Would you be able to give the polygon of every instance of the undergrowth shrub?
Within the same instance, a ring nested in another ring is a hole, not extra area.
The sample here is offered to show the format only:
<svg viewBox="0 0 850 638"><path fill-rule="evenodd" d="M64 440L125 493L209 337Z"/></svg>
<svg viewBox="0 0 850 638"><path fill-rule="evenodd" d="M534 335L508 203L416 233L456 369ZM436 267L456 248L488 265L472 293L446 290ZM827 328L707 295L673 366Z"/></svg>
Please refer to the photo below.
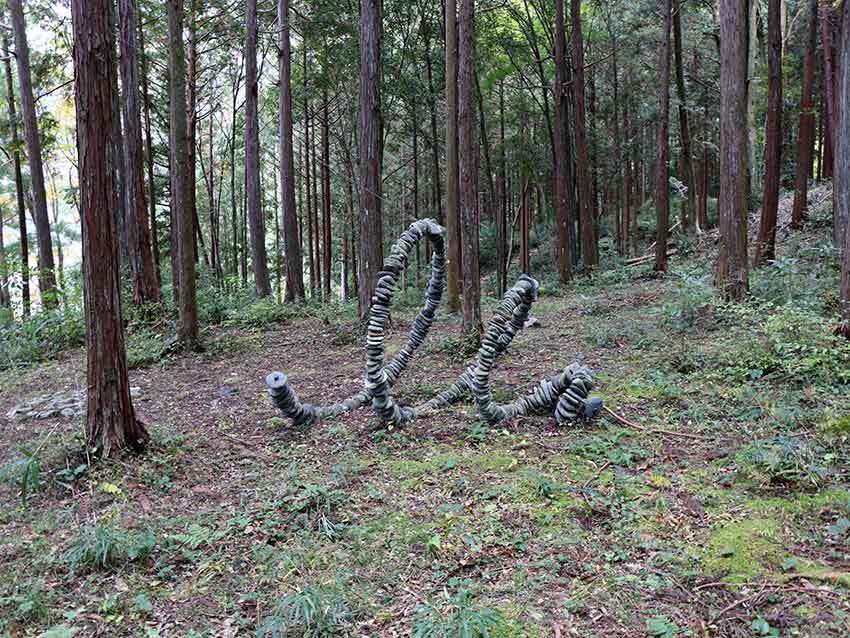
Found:
<svg viewBox="0 0 850 638"><path fill-rule="evenodd" d="M64 350L84 344L85 338L85 330L81 313L75 310L63 311L43 312L25 320L5 325L0 325L0 369L30 365L54 357Z"/></svg>
<svg viewBox="0 0 850 638"><path fill-rule="evenodd" d="M0 468L0 481L11 483L19 490L22 506L26 506L28 497L32 493L40 491L42 485L40 460L38 454L26 448L20 448L21 457L13 460Z"/></svg>
<svg viewBox="0 0 850 638"><path fill-rule="evenodd" d="M798 385L818 384L823 385L850 385L850 343L834 335L830 321L816 312L791 304L776 309L770 304L764 304L759 307L748 306L731 307L731 311L752 327L751 333L737 345L730 348L721 356L723 363L722 376L736 380L754 380L770 375L778 375Z"/></svg>
<svg viewBox="0 0 850 638"><path fill-rule="evenodd" d="M745 447L737 454L735 459L738 471L748 478L764 486L777 485L787 485L805 489L817 489L823 485L828 475L831 456L824 448L815 443L796 437L779 436L755 441Z"/></svg>
<svg viewBox="0 0 850 638"><path fill-rule="evenodd" d="M509 636L514 633L510 624L498 610L478 604L472 590L465 584L458 592L446 600L438 603L427 603L419 608L413 626L412 638L497 638Z"/></svg>
<svg viewBox="0 0 850 638"><path fill-rule="evenodd" d="M345 635L355 617L356 613L342 594L335 588L324 586L308 586L302 590L284 595L275 604L272 613L264 619L256 634L260 638L322 638Z"/></svg>
<svg viewBox="0 0 850 638"><path fill-rule="evenodd" d="M130 562L142 561L152 553L156 545L156 537L150 532L127 532L110 526L98 525L83 527L64 555L64 560L73 574L84 568L105 570L115 568Z"/></svg>

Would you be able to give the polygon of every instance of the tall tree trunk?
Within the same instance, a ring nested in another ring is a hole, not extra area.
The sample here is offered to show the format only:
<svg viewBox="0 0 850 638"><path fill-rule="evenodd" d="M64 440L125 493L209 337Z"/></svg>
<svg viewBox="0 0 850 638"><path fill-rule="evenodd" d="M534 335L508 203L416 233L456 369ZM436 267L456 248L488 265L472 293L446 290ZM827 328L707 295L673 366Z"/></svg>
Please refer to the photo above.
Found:
<svg viewBox="0 0 850 638"><path fill-rule="evenodd" d="M285 297L287 301L304 299L303 263L301 254L295 196L295 173L294 164L291 62L290 19L289 0L278 0L278 23L279 27L278 40L280 84L279 104L280 122L280 163L283 213L282 214L283 234L286 268L286 290Z"/></svg>
<svg viewBox="0 0 850 638"><path fill-rule="evenodd" d="M755 109L756 58L758 50L757 42L758 34L758 14L761 4L760 0L748 0L748 43L752 43L747 50L747 104L746 121L747 125L748 179L748 209L757 196L760 185L757 173L756 154L756 141L757 135Z"/></svg>
<svg viewBox="0 0 850 638"><path fill-rule="evenodd" d="M87 357L87 397L86 436L88 448L103 457L114 457L124 448L142 448L149 438L143 425L136 419L130 394L121 311L120 278L116 230L112 210L116 190L111 167L119 158L109 156L112 150L109 140L113 131L112 80L115 74L114 47L111 33L107 0L72 0L72 11L80 191Z"/></svg>
<svg viewBox="0 0 850 638"><path fill-rule="evenodd" d="M841 10L840 45L838 51L836 89L837 132L835 136L836 143L833 168L835 199L838 205L835 217L836 224L844 236L842 270L840 289L841 311L846 330L844 335L850 338L850 135L845 134L850 128L850 2L845 2Z"/></svg>
<svg viewBox="0 0 850 638"><path fill-rule="evenodd" d="M573 69L573 88L575 131L574 129L576 154L577 184L579 195L579 217L581 229L582 255L585 267L591 269L598 265L598 250L590 196L590 181L588 167L584 77L584 48L582 36L581 13L581 0L571 0L572 32L571 36Z"/></svg>
<svg viewBox="0 0 850 638"><path fill-rule="evenodd" d="M133 300L136 305L152 302L159 303L160 297L151 250L148 218L144 190L144 165L139 98L138 67L136 50L137 22L136 0L119 0L120 42L120 67L123 90L122 94L124 126L123 153L125 181L125 206L130 270L133 283Z"/></svg>
<svg viewBox="0 0 850 638"><path fill-rule="evenodd" d="M663 13L664 25L658 61L658 83L659 120L657 131L656 156L655 199L656 215L656 238L654 270L658 272L667 271L667 251L669 216L669 171L668 166L669 144L669 102L670 74L670 44L672 9L671 0L660 0L659 5Z"/></svg>
<svg viewBox="0 0 850 638"><path fill-rule="evenodd" d="M681 15L685 5L684 0L677 0L673 18L674 50L677 95L679 100L678 110L684 169L684 180L686 188L686 198L682 199L681 218L683 230L689 230L691 221L693 221L697 232L701 231L698 217L695 213L696 207L696 183L693 162L690 124L688 115L687 98L683 67Z"/></svg>
<svg viewBox="0 0 850 638"><path fill-rule="evenodd" d="M137 20L137 24L141 63L141 78L142 100L144 115L147 178L148 182L148 200L150 208L150 239L152 246L152 256L154 265L155 281L156 288L161 299L162 280L161 275L161 259L159 245L156 209L156 186L154 178L154 152L151 131L150 102L148 85L147 62L144 46L144 35L141 26L141 20Z"/></svg>
<svg viewBox="0 0 850 638"><path fill-rule="evenodd" d="M497 243L497 277L498 285L497 296L501 298L505 294L507 282L506 265L507 250L506 246L507 232L508 187L507 182L507 162L505 144L505 120L504 87L503 81L499 81L499 165L497 181L498 205L498 213L496 239ZM568 243L568 236L562 236L559 232L558 241L563 240Z"/></svg>
<svg viewBox="0 0 850 638"><path fill-rule="evenodd" d="M573 224L570 192L572 188L569 167L571 160L567 151L568 135L568 100L567 69L564 15L564 0L556 0L556 24L554 48L555 58L555 82L554 93L555 129L554 133L555 181L555 219L557 227L557 264L560 283L568 283L572 278L572 265L573 261L570 230ZM502 138L504 138L504 123L502 119ZM501 160L504 164L504 147Z"/></svg>
<svg viewBox="0 0 850 638"><path fill-rule="evenodd" d="M172 217L175 228L179 291L177 339L184 348L195 349L198 345L199 329L197 311L194 248L194 219L189 205L187 172L188 164L186 105L186 84L185 51L183 36L183 0L168 0L169 74L169 110L170 134L169 141L171 160L171 203Z"/></svg>
<svg viewBox="0 0 850 638"><path fill-rule="evenodd" d="M458 138L460 219L461 223L463 274L463 314L462 329L465 335L475 330L479 336L483 333L480 306L479 220L478 199L478 149L475 138L475 83L475 43L474 0L462 0L458 22Z"/></svg>
<svg viewBox="0 0 850 638"><path fill-rule="evenodd" d="M825 134L825 142L824 161L822 169L823 179L831 178L834 160L835 138L837 119L835 88L836 75L835 62L835 47L833 27L833 20L835 11L830 2L825 2L820 8L820 18L823 58L823 77L824 93L823 97L825 116L824 130ZM835 226L833 226L834 233L833 238L836 246L840 246L843 238L835 233Z"/></svg>
<svg viewBox="0 0 850 638"><path fill-rule="evenodd" d="M769 0L768 7L768 107L765 128L765 136L766 144L764 154L765 169L763 199L759 232L753 260L753 267L757 267L775 259L775 241L779 194L779 186L781 162L782 96L782 42L780 0Z"/></svg>
<svg viewBox="0 0 850 638"><path fill-rule="evenodd" d="M256 296L263 298L271 294L265 239L264 217L262 208L260 184L260 158L258 104L257 42L258 26L256 0L247 0L245 53L246 59L246 103L245 160L247 203L247 214L250 230Z"/></svg>
<svg viewBox="0 0 850 638"><path fill-rule="evenodd" d="M8 312L0 313L0 322L13 318L8 311L11 308L11 299L8 286L8 273L7 260L4 239L4 224L3 211L0 211L0 308L5 308Z"/></svg>
<svg viewBox="0 0 850 638"><path fill-rule="evenodd" d="M323 93L322 128L322 137L321 141L322 149L321 158L323 237L323 273L324 299L329 302L331 295L332 248L331 209L330 151L329 130L329 114L327 89Z"/></svg>
<svg viewBox="0 0 850 638"><path fill-rule="evenodd" d="M321 125L320 119L317 113L313 113L311 117L313 124L313 134L311 140L310 150L311 156L311 164L313 168L313 174L312 185L313 189L312 196L313 207L311 212L312 216L316 273L316 283L317 297L321 299L323 290L322 273L322 256L320 243L321 239L321 232L319 216L319 209L320 205L319 194L319 185L323 178L316 151L318 134L317 130Z"/></svg>
<svg viewBox="0 0 850 638"><path fill-rule="evenodd" d="M129 262L129 241L126 223L127 217L126 205L127 184L123 159L122 111L118 79L118 72L109 79L112 84L113 134L110 138L110 143L113 147L111 157L116 158L111 168L115 172L114 179L117 187L114 192L115 200L113 206L119 240L119 263L123 269ZM119 28L115 11L115 3L111 2L109 6L109 33L112 40L113 54L115 55L115 42L114 37Z"/></svg>
<svg viewBox="0 0 850 638"><path fill-rule="evenodd" d="M7 36L4 31L2 38L4 54L4 65L6 77L9 123L11 132L12 154L14 169L20 243L22 291L22 312L24 318L29 317L31 309L29 258L29 245L23 181L21 167L15 98L11 65L11 50Z"/></svg>
<svg viewBox="0 0 850 638"><path fill-rule="evenodd" d="M436 93L433 80L430 31L430 24L423 15L422 24L428 85L428 98L430 116L431 140L433 167L432 166L434 189L434 205L435 217L439 223L443 224L442 193L440 179L439 156L439 141L437 127Z"/></svg>
<svg viewBox="0 0 850 638"><path fill-rule="evenodd" d="M810 0L807 46L805 52L803 63L803 78L801 92L799 130L796 149L795 188L792 212L791 227L799 229L802 225L807 205L809 170L811 165L812 149L814 130L814 108L813 95L816 60L817 28L817 0Z"/></svg>
<svg viewBox="0 0 850 638"><path fill-rule="evenodd" d="M836 200L839 205L835 220L843 228L844 242L840 289L841 314L843 321L843 334L850 340L850 136L838 133L850 129L850 3L845 2L841 10L840 44L838 52L836 87L836 108L837 112L833 174L834 178L834 189L837 193Z"/></svg>
<svg viewBox="0 0 850 638"><path fill-rule="evenodd" d="M22 114L30 171L30 179L33 198L33 210L37 236L38 248L39 286L42 303L45 309L54 309L58 306L52 244L47 206L42 159L42 151L32 86L31 72L25 19L21 0L9 0L8 5L11 15L15 41L15 45Z"/></svg>
<svg viewBox="0 0 850 638"><path fill-rule="evenodd" d="M382 137L383 125L381 111L381 0L360 0L360 68L359 113L360 213L359 217L360 263L358 275L358 296L360 317L366 318L377 283L377 276L383 264L383 229L381 203L382 189Z"/></svg>
<svg viewBox="0 0 850 638"><path fill-rule="evenodd" d="M746 119L747 93L748 0L720 0L720 37L722 41L720 75L720 191L718 201L720 236L721 241L716 271L716 283L726 298L736 300L743 299L748 290L747 235L748 164L746 127L740 125Z"/></svg>
<svg viewBox="0 0 850 638"><path fill-rule="evenodd" d="M459 205L458 112L458 61L457 0L445 0L445 82L446 104L446 202L445 211L447 251L447 292L449 309L454 313L460 308L461 252Z"/></svg>

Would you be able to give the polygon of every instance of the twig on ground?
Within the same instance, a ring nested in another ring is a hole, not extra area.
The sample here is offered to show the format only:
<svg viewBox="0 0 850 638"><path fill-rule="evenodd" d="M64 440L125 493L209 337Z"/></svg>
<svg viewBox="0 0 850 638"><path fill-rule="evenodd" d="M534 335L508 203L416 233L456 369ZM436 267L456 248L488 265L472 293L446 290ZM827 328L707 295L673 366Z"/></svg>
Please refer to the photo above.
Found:
<svg viewBox="0 0 850 638"><path fill-rule="evenodd" d="M685 432L679 432L661 429L651 428L644 427L630 421L624 417L616 413L606 406L602 408L616 420L622 424L642 432L667 435L672 436L676 436L698 440L707 440L707 437L697 434Z"/></svg>

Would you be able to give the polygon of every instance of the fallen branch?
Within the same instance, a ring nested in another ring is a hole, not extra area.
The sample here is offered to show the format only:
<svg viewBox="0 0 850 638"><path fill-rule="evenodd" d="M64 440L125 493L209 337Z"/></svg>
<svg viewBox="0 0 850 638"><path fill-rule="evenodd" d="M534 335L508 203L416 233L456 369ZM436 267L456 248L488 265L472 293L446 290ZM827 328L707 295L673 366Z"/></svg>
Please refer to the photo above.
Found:
<svg viewBox="0 0 850 638"><path fill-rule="evenodd" d="M639 431L647 433L662 434L672 436L676 436L698 440L707 440L707 437L701 435L685 432L679 432L660 429L646 428L630 421L624 417L616 413L606 406L602 408L616 420L622 424Z"/></svg>

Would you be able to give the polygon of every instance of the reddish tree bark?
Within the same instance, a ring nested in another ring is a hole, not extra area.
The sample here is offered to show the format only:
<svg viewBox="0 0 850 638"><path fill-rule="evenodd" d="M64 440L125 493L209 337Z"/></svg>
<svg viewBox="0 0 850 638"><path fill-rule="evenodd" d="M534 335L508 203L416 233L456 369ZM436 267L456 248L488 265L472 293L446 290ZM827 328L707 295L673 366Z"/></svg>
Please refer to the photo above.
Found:
<svg viewBox="0 0 850 638"><path fill-rule="evenodd" d="M381 0L360 0L360 79L359 104L360 212L359 216L360 264L358 271L358 296L360 316L364 319L369 311L377 280L377 275L383 264L383 229L381 204L382 182L382 136L383 126L381 112Z"/></svg>
<svg viewBox="0 0 850 638"><path fill-rule="evenodd" d="M807 206L808 180L810 176L815 120L813 95L816 59L817 29L817 13L818 7L817 0L810 0L807 46L805 52L803 64L803 77L801 93L799 129L796 151L795 186L791 223L793 228L801 228Z"/></svg>
<svg viewBox="0 0 850 638"><path fill-rule="evenodd" d="M458 61L457 0L445 0L445 80L446 108L446 208L445 213L447 264L447 293L449 310L456 313L460 306L461 254L459 199L458 116Z"/></svg>
<svg viewBox="0 0 850 638"><path fill-rule="evenodd" d="M582 36L581 11L581 0L571 0L572 33L571 37L573 66L574 70L572 86L573 90L575 125L574 129L576 157L576 177L579 196L579 219L581 227L582 259L586 268L593 269L598 263L598 255L595 226L592 214L588 161L584 77L584 48Z"/></svg>
<svg viewBox="0 0 850 638"><path fill-rule="evenodd" d="M185 53L183 37L183 0L168 0L169 74L169 138L171 173L171 210L175 244L171 249L177 253L176 264L178 272L176 279L178 286L178 319L177 334L178 342L186 349L197 349L199 331L197 310L194 247L194 219L189 205L187 172L188 168Z"/></svg>
<svg viewBox="0 0 850 638"><path fill-rule="evenodd" d="M475 137L476 122L475 103L475 43L474 0L461 0L460 13L458 23L458 105L458 147L460 190L459 194L463 269L463 314L462 329L465 334L475 331L480 336L483 332L480 307L479 221L478 198L478 148Z"/></svg>
<svg viewBox="0 0 850 638"><path fill-rule="evenodd" d="M281 181L282 195L281 202L283 209L282 216L283 236L286 270L286 285L285 300L290 301L304 298L303 264L300 246L295 197L295 174L294 165L291 58L290 20L289 0L278 0L278 23L279 27L278 40L280 84L279 104L280 120L280 141Z"/></svg>
<svg viewBox="0 0 850 638"><path fill-rule="evenodd" d="M568 283L572 278L572 260L570 237L570 227L572 223L569 191L571 187L569 166L570 158L567 151L568 101L567 69L564 14L564 0L555 0L556 22L554 50L555 58L555 75L554 98L555 124L554 138L555 176L555 217L557 228L556 254L559 278L562 283Z"/></svg>
<svg viewBox="0 0 850 638"><path fill-rule="evenodd" d="M764 154L765 170L763 200L759 232L752 266L757 267L775 258L775 241L779 194L779 185L781 161L782 115L782 65L781 0L769 0L768 7L768 107L765 128L765 136L766 142Z"/></svg>
<svg viewBox="0 0 850 638"><path fill-rule="evenodd" d="M245 170L247 201L247 214L250 232L256 295L261 298L271 295L271 291L265 242L265 228L260 186L260 163L258 97L259 81L257 67L257 43L258 25L256 0L247 0L246 9L246 38L245 43L246 77Z"/></svg>
<svg viewBox="0 0 850 638"><path fill-rule="evenodd" d="M151 131L150 106L147 73L147 60L144 48L144 35L141 26L141 19L137 21L141 63L140 67L141 75L142 104L144 111L145 140L146 152L145 156L148 182L148 203L150 207L150 233L156 285L157 290L161 292L162 281L161 274L161 259L159 247L158 230L156 211L156 187L154 177L154 155Z"/></svg>
<svg viewBox="0 0 850 638"><path fill-rule="evenodd" d="M725 298L739 300L746 295L748 288L747 235L748 162L747 129L741 124L746 121L747 99L747 50L748 0L721 0L720 11L721 64L720 69L720 190L718 202L720 237L721 242L716 271L716 282Z"/></svg>
<svg viewBox="0 0 850 638"><path fill-rule="evenodd" d="M660 272L667 271L667 249L669 218L669 170L668 166L669 146L669 109L670 69L670 45L672 10L671 0L660 0L659 5L664 15L664 25L658 61L658 87L659 118L657 130L655 191L656 223L656 240L654 270Z"/></svg>
<svg viewBox="0 0 850 638"><path fill-rule="evenodd" d="M835 197L838 204L835 220L844 236L842 270L840 288L841 313L844 323L844 334L850 339L850 135L837 133L833 168ZM839 50L837 67L838 71L836 86L837 110L837 131L850 131L850 2L845 2L841 10L841 40Z"/></svg>
<svg viewBox="0 0 850 638"><path fill-rule="evenodd" d="M122 85L122 99L124 126L123 151L124 171L126 183L124 190L129 262L133 286L133 301L136 305L160 302L160 292L158 288L151 249L149 227L144 188L144 157L142 143L138 67L136 48L137 24L136 0L119 0L120 46L120 66Z"/></svg>
<svg viewBox="0 0 850 638"><path fill-rule="evenodd" d="M113 130L112 81L115 70L107 0L73 0L71 5L74 36L74 53L77 136L80 184L80 208L84 273L84 295L87 355L87 398L86 435L88 447L103 457L113 457L126 448L142 448L148 439L148 435L143 425L136 419L130 395L121 312L117 234L112 210L116 189L110 165L118 159L110 156L110 138Z"/></svg>
<svg viewBox="0 0 850 638"><path fill-rule="evenodd" d="M332 235L331 228L331 190L330 167L329 123L328 100L327 92L325 89L323 99L322 118L321 122L322 132L321 144L322 148L321 156L322 200L322 209L323 251L322 255L324 295L326 301L330 301L331 291L332 251L331 239Z"/></svg>

